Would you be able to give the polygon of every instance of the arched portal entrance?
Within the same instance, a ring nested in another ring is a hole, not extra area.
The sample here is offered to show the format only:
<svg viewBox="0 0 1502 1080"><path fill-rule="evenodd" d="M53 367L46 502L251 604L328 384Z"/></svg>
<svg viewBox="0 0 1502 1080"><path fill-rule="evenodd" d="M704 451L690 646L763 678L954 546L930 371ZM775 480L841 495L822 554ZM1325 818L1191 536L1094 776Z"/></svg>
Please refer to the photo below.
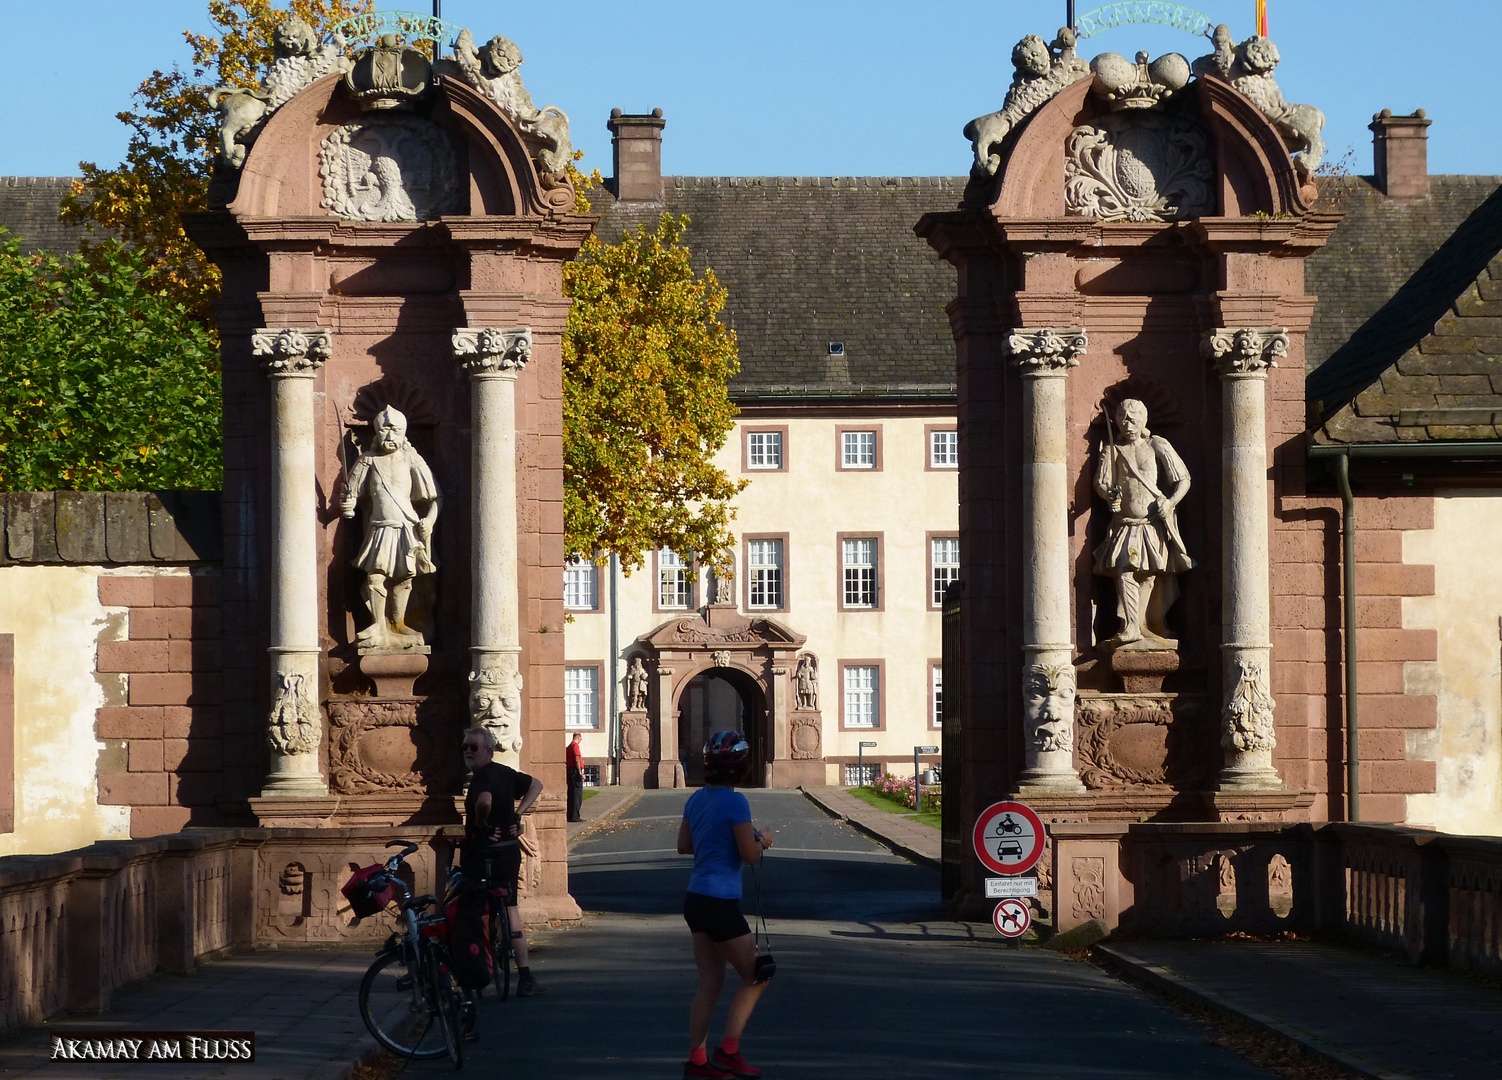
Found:
<svg viewBox="0 0 1502 1080"><path fill-rule="evenodd" d="M744 733L750 746L752 767L744 782L746 786L763 786L765 782L765 749L768 737L765 695L757 681L745 672L734 668L716 667L696 674L684 687L679 697L679 756L684 768L685 782L691 786L703 784L702 749L710 734L723 730L735 730Z"/></svg>

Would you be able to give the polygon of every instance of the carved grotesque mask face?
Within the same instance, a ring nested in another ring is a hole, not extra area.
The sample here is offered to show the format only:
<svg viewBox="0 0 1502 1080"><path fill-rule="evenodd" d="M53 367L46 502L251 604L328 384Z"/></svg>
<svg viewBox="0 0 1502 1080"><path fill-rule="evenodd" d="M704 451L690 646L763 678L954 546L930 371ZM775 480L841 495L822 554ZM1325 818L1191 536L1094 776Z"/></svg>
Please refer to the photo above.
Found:
<svg viewBox="0 0 1502 1080"><path fill-rule="evenodd" d="M1075 695L1075 683L1072 670L1065 667L1033 667L1028 669L1024 683L1024 704L1028 720L1035 725L1049 724L1072 720Z"/></svg>

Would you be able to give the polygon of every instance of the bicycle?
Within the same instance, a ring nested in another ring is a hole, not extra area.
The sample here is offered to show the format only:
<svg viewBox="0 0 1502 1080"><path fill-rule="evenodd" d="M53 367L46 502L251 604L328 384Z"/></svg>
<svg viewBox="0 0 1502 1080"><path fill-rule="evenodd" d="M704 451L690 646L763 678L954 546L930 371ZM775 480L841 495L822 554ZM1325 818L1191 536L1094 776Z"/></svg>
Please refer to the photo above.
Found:
<svg viewBox="0 0 1502 1080"><path fill-rule="evenodd" d="M488 928L493 960L493 975L499 999L503 1001L509 999L512 962L514 956L508 907L512 901L509 885L496 884L486 871L475 875L479 885L486 892L488 912ZM491 847L502 847L518 845L518 840L497 841ZM488 861L483 864L487 872L490 865Z"/></svg>
<svg viewBox="0 0 1502 1080"><path fill-rule="evenodd" d="M385 846L404 848L382 864L362 869L344 888L356 916L374 915L395 901L403 927L387 939L361 981L358 993L359 1010L366 1027L383 1047L409 1058L433 1059L447 1055L456 1069L463 1067L464 1028L473 1020L474 1002L455 982L447 951L448 925L436 895L414 895L399 874L405 859L418 850L418 845L396 839ZM436 909L434 914L420 914L428 908Z"/></svg>

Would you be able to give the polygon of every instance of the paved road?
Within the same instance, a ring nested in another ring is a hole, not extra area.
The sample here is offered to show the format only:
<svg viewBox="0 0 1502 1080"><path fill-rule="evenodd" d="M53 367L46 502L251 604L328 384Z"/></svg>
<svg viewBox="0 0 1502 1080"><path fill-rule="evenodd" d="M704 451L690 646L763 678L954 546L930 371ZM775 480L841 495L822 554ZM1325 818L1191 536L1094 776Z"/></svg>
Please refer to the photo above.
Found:
<svg viewBox="0 0 1502 1080"><path fill-rule="evenodd" d="M851 1076L1061 1078L1267 1078L1229 1051L1205 1043L1209 1033L1151 997L1093 968L1038 950L1010 951L988 929L950 921L937 906L937 873L901 860L792 792L747 792L758 823L772 826L778 843L763 865L762 883L780 971L749 1027L742 1049L769 1077L845 1080ZM470 1076L540 1077L677 1078L686 1054L686 1016L696 986L688 938L679 910L689 862L673 853L684 791L651 791L620 820L577 842L571 858L572 890L589 915L587 929L549 932L540 938L533 963L551 991L543 998L484 1003L485 1039L471 1049ZM404 1076L447 1074L442 1066L412 1064ZM713 1031L721 1031L728 992ZM747 873L748 911L754 902Z"/></svg>

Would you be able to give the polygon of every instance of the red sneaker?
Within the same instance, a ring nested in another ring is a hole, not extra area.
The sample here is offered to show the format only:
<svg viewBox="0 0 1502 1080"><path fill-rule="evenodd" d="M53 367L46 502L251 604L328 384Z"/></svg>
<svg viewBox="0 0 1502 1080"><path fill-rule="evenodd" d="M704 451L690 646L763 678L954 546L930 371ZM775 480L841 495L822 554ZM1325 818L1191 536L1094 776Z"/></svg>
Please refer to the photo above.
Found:
<svg viewBox="0 0 1502 1080"><path fill-rule="evenodd" d="M694 1080L694 1078L708 1078L708 1080L733 1080L735 1074L727 1071L711 1062L697 1064L690 1061L685 1063L683 1075L686 1080Z"/></svg>
<svg viewBox="0 0 1502 1080"><path fill-rule="evenodd" d="M726 1052L721 1048L717 1048L710 1060L711 1065L723 1070L730 1075L745 1080L756 1080L762 1076L762 1071L750 1065L739 1052L732 1054Z"/></svg>

